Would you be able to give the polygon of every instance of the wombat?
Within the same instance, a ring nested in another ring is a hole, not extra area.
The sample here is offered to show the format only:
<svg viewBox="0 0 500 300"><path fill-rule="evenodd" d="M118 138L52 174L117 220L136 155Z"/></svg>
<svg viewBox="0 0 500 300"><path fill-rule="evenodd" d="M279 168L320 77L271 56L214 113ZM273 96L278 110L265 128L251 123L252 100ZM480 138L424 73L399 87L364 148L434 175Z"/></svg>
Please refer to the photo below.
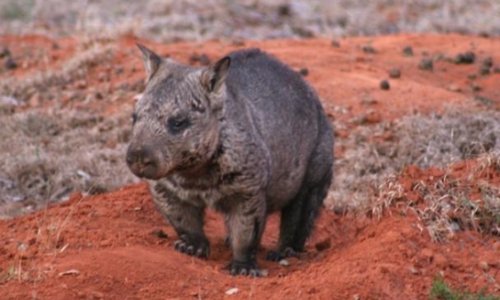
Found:
<svg viewBox="0 0 500 300"><path fill-rule="evenodd" d="M206 259L209 255L209 242L203 230L205 208L209 207L223 213L228 234L227 239L234 255L227 268L232 275L261 276L256 261L256 254L268 215L276 211L281 211L280 235L277 249L266 254L269 260L278 260L302 252L332 180L333 138L331 125L315 92L297 73L273 57L258 49L251 49L232 52L209 67L197 68L181 64L171 59L161 57L142 45L138 45L143 55L147 76L146 88L141 98L137 101L133 115L133 128L126 158L129 168L135 175L148 179L155 205L175 229L179 238L175 243L175 250Z"/></svg>

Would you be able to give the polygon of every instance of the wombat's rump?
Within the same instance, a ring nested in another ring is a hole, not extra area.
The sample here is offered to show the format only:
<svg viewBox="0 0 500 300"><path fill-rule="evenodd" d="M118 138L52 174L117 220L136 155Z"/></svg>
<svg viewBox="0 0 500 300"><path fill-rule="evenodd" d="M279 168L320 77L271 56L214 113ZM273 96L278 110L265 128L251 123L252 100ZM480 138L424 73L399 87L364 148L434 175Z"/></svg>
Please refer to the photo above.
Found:
<svg viewBox="0 0 500 300"><path fill-rule="evenodd" d="M134 127L127 155L127 164L137 176L148 178L155 204L179 234L176 250L201 257L209 257L209 243L203 231L203 216L206 207L211 207L223 213L228 232L228 241L234 254L229 267L231 274L260 275L255 256L260 242L267 215L277 210L281 211L280 237L277 249L268 253L268 259L277 260L304 250L305 242L311 231L332 179L333 147L332 129L316 94L301 76L271 56L257 49L244 50L231 53L209 68L195 68L164 59L145 47L139 46L143 52L148 80L144 94L137 103L133 117Z"/></svg>

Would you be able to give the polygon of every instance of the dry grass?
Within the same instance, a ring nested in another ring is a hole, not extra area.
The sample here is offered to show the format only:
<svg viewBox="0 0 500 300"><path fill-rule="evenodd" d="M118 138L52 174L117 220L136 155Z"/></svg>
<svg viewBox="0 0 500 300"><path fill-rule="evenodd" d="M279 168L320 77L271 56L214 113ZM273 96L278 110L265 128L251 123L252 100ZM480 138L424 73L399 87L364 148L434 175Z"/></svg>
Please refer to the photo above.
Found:
<svg viewBox="0 0 500 300"><path fill-rule="evenodd" d="M371 213L380 217L385 210L394 206L399 206L402 212L407 213L411 211L417 215L434 241L444 241L458 231L463 230L472 230L482 233L500 236L500 189L497 183L492 182L493 174L500 175L500 151L483 154L475 160L457 165L452 164L444 169L442 175L437 176L429 175L412 181L410 186L403 187L397 177L392 177L381 186L380 195L373 201ZM406 175L401 175L407 181ZM467 168L467 164L473 167Z"/></svg>
<svg viewBox="0 0 500 300"><path fill-rule="evenodd" d="M477 1L455 0L444 1L434 0L406 1L378 0L374 1L356 0L252 0L236 1L214 0L201 1L189 0L185 1L163 0L133 1L113 0L103 1L21 0L3 0L0 5L0 21L2 25L0 32L23 33L43 32L51 34L91 34L131 32L141 36L163 41L181 40L203 40L217 38L260 39L264 38L291 37L361 35L389 34L400 32L455 32L500 34L500 5L499 1L483 0Z"/></svg>
<svg viewBox="0 0 500 300"><path fill-rule="evenodd" d="M482 155L477 166L462 176L453 176L453 170L447 169L445 175L434 181L421 181L414 186L414 190L424 202L424 203L413 208L423 223L434 241L441 241L452 235L458 230L474 230L482 233L500 236L500 188L487 180L486 172L500 172L500 152Z"/></svg>
<svg viewBox="0 0 500 300"><path fill-rule="evenodd" d="M42 207L48 202L58 201L65 198L75 190L93 194L109 191L135 180L125 165L123 157L130 129L128 114L124 113L121 117L105 118L79 111L59 110L57 111L20 113L0 119L0 141L0 162L3 166L0 172L0 204L7 203L24 202L20 211L0 211L0 218L22 213L26 209L36 209ZM2 210L10 207L5 205Z"/></svg>
<svg viewBox="0 0 500 300"><path fill-rule="evenodd" d="M0 81L0 95L7 95L22 101L26 101L36 94L41 100L46 99L56 99L61 97L61 87L69 83L84 77L87 73L88 69L97 65L110 58L113 53L113 46L99 43L95 43L90 45L86 44L87 49L83 49L76 55L66 62L58 69L46 71L40 71L32 75L25 76L21 79L15 78L11 78Z"/></svg>
<svg viewBox="0 0 500 300"><path fill-rule="evenodd" d="M432 166L445 167L452 163L457 161L476 157L481 154L500 150L500 112L465 113L455 110L442 115L423 116L419 115L405 117L400 120L390 123L385 122L374 126L359 126L345 139L337 139L337 146L347 149L343 156L335 161L335 180L326 202L327 206L343 211L347 209L356 210L371 210L372 199L382 196L386 202L402 194L394 177L406 166L413 165L423 168Z"/></svg>

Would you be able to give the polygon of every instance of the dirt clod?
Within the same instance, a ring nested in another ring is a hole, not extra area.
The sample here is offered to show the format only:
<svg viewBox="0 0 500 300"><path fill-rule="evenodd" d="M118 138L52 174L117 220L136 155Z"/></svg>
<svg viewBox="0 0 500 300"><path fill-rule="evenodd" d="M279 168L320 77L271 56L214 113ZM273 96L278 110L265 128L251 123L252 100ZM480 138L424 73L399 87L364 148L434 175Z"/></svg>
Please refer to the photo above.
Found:
<svg viewBox="0 0 500 300"><path fill-rule="evenodd" d="M488 271L490 267L488 263L489 262L484 261L480 261L479 264L480 269L482 269L484 271Z"/></svg>
<svg viewBox="0 0 500 300"><path fill-rule="evenodd" d="M0 50L0 59L5 57L9 57L11 56L11 52L10 52L9 48L5 47L2 47Z"/></svg>
<svg viewBox="0 0 500 300"><path fill-rule="evenodd" d="M380 89L385 90L389 90L390 88L390 84L388 80L382 80L379 85Z"/></svg>
<svg viewBox="0 0 500 300"><path fill-rule="evenodd" d="M161 239L167 239L168 237L168 235L161 229L157 229L153 231L152 234L157 237Z"/></svg>
<svg viewBox="0 0 500 300"><path fill-rule="evenodd" d="M376 53L376 49L373 46L369 45L366 45L362 46L362 51L365 53L370 54L374 54Z"/></svg>
<svg viewBox="0 0 500 300"><path fill-rule="evenodd" d="M475 61L476 57L475 53L471 51L467 51L467 52L457 54L454 60L455 63L458 64L473 64Z"/></svg>
<svg viewBox="0 0 500 300"><path fill-rule="evenodd" d="M210 61L211 62L209 58L206 54L202 53L204 54L192 54L189 59L190 64L199 64L203 66L207 66L210 65Z"/></svg>
<svg viewBox="0 0 500 300"><path fill-rule="evenodd" d="M398 68L394 68L390 69L388 73L389 73L389 77L395 79L400 78L401 76L401 70Z"/></svg>
<svg viewBox="0 0 500 300"><path fill-rule="evenodd" d="M300 74L305 77L306 76L308 76L309 72L308 68L301 68L299 71Z"/></svg>
<svg viewBox="0 0 500 300"><path fill-rule="evenodd" d="M323 251L329 249L331 246L331 240L332 239L328 238L327 239L320 241L315 244L315 247L317 251Z"/></svg>
<svg viewBox="0 0 500 300"><path fill-rule="evenodd" d="M419 68L422 70L431 71L433 70L433 60L430 58L422 58L419 64Z"/></svg>
<svg viewBox="0 0 500 300"><path fill-rule="evenodd" d="M414 55L413 48L410 46L405 46L402 51L404 56L412 56Z"/></svg>
<svg viewBox="0 0 500 300"><path fill-rule="evenodd" d="M4 66L7 70L12 70L17 68L18 66L17 62L10 56L9 56L5 59Z"/></svg>

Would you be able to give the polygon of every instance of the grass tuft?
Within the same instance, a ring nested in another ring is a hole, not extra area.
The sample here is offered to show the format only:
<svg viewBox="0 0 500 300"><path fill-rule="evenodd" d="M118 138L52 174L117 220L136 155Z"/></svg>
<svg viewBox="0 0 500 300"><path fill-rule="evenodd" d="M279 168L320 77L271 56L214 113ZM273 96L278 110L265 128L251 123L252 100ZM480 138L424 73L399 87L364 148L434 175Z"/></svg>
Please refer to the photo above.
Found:
<svg viewBox="0 0 500 300"><path fill-rule="evenodd" d="M500 297L492 295L487 295L482 292L477 293L463 292L457 291L449 287L446 283L442 278L438 278L433 281L429 297L430 300L500 300Z"/></svg>

